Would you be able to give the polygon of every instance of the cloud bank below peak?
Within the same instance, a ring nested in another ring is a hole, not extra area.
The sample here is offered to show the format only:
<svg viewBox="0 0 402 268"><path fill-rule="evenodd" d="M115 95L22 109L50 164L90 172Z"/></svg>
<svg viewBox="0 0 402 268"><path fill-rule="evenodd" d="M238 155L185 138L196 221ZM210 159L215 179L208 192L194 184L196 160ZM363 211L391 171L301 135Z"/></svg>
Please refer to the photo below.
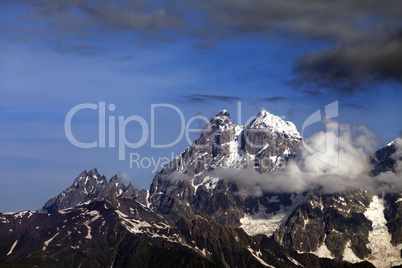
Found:
<svg viewBox="0 0 402 268"><path fill-rule="evenodd" d="M364 189L373 193L390 192L402 192L401 174L399 169L402 165L401 160L402 139L398 138L396 142L397 147L396 166L397 173L390 172L382 173L374 177L367 175L370 168L367 153L373 150L377 142L376 136L364 126L340 125L339 137L332 132L319 132L307 139L304 146L300 145L296 158L290 160L286 168L271 173L259 173L252 169L240 170L232 168L220 168L212 171L210 176L235 180L244 187L238 194L245 196L260 196L264 192L288 193L301 192L319 189L324 193L336 193ZM313 153L305 147L316 149Z"/></svg>

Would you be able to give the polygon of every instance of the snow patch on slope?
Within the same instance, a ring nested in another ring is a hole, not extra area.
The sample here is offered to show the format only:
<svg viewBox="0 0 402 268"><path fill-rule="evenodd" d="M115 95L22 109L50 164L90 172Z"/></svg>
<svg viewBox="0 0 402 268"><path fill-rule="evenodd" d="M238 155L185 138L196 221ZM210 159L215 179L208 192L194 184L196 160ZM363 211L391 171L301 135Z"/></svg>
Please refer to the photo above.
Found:
<svg viewBox="0 0 402 268"><path fill-rule="evenodd" d="M312 252L311 253L321 258L325 258L334 259L334 258L333 254L329 250L326 245L324 241L317 249L316 251ZM324 240L325 242L325 239Z"/></svg>
<svg viewBox="0 0 402 268"><path fill-rule="evenodd" d="M298 266L305 267L302 265L293 258L289 256L287 256L288 260L289 260L293 263Z"/></svg>
<svg viewBox="0 0 402 268"><path fill-rule="evenodd" d="M84 238L87 239L92 239L91 230L91 226L90 228L89 224L95 221L99 218L101 217L101 216L98 211L91 211L87 214L89 215L93 218L83 223L87 228L88 232L86 237Z"/></svg>
<svg viewBox="0 0 402 268"><path fill-rule="evenodd" d="M343 260L353 263L362 262L363 260L356 256L352 250L351 247L351 241L348 241L348 242L345 247L343 254Z"/></svg>
<svg viewBox="0 0 402 268"><path fill-rule="evenodd" d="M224 166L228 167L232 167L232 166L236 167L239 165L239 161L241 157L240 153L239 155L239 150L241 146L240 141L241 140L240 135L242 132L244 128L244 126L236 125L234 127L234 134L235 138L230 141L228 145L229 147L229 155L228 155Z"/></svg>
<svg viewBox="0 0 402 268"><path fill-rule="evenodd" d="M262 255L260 251L256 252L254 252L252 248L248 247L247 249L248 249L251 254L252 254L254 258L258 260L261 264L267 267L271 267L273 268L275 267L268 264L263 260L259 257Z"/></svg>
<svg viewBox="0 0 402 268"><path fill-rule="evenodd" d="M137 220L131 218L127 215L118 210L115 210L121 220L122 225L130 232L134 234L141 233L144 231L140 230L146 227L150 228L152 227L148 222Z"/></svg>
<svg viewBox="0 0 402 268"><path fill-rule="evenodd" d="M16 240L13 244L11 248L7 254L7 256L11 254L12 254L12 253L14 249L17 244L18 240Z"/></svg>
<svg viewBox="0 0 402 268"><path fill-rule="evenodd" d="M46 250L46 249L51 241L59 234L59 232L57 233L52 237L48 240L44 242L44 245L42 249L43 251Z"/></svg>
<svg viewBox="0 0 402 268"><path fill-rule="evenodd" d="M245 216L240 220L241 226L240 226L248 235L253 236L259 234L263 234L269 236L273 234L278 227L285 223L288 217L298 204L305 198L301 195L292 195L292 205L288 207L281 206L281 208L279 211L272 213L265 213L265 208L261 204L259 207L259 211L253 214L249 214L245 213ZM275 202L275 197L273 197L271 202Z"/></svg>
<svg viewBox="0 0 402 268"><path fill-rule="evenodd" d="M248 235L253 236L259 234L264 234L268 236L271 236L279 226L285 222L289 214L283 211L280 211L276 213L267 214L263 212L259 212L253 215L249 214L245 214L245 216L240 220L241 226L240 226Z"/></svg>
<svg viewBox="0 0 402 268"><path fill-rule="evenodd" d="M368 237L369 241L368 248L373 252L367 260L377 267L388 267L393 266L402 265L402 262L400 250L402 249L402 243L395 247L390 243L391 239L391 235L388 231L386 224L387 222L384 215L384 199L377 196L373 196L372 202L370 204L368 209L364 214L366 218L372 221L372 225L373 231L370 232Z"/></svg>

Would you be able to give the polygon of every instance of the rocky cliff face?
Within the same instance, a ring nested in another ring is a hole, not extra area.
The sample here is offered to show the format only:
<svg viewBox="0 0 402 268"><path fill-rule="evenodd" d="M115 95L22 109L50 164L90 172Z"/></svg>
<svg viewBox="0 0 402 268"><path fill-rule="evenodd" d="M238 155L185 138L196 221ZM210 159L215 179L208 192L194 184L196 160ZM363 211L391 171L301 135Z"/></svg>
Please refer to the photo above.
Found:
<svg viewBox="0 0 402 268"><path fill-rule="evenodd" d="M299 252L311 252L323 257L343 259L345 247L350 248L354 255L361 259L369 256L370 252L366 245L369 243L368 237L371 230L372 232L372 223L363 215L369 205L372 197L364 191L357 191L345 194L328 194L322 195L317 191L309 194L305 200L294 210L287 220L286 224L278 229L274 235L274 239L279 242L287 248L291 248Z"/></svg>
<svg viewBox="0 0 402 268"><path fill-rule="evenodd" d="M395 141L393 141L386 146L378 150L373 154L370 157L370 164L372 167L370 174L375 175L373 176L380 174L380 173L389 171L394 172L395 170L395 166L396 162L394 157L392 156L396 153Z"/></svg>

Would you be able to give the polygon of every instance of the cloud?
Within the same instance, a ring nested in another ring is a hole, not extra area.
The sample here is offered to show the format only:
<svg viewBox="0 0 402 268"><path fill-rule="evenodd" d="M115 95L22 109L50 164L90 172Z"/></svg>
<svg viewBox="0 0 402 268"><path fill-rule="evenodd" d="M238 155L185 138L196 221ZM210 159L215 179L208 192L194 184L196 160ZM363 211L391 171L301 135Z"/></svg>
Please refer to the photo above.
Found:
<svg viewBox="0 0 402 268"><path fill-rule="evenodd" d="M241 170L230 168L219 168L211 172L211 176L236 180L244 189L241 194L244 195L260 195L264 192L290 193L295 192L302 192L310 190L319 189L324 193L344 192L357 189L365 189L373 192L398 192L402 191L402 185L401 174L397 174L392 172L383 173L375 177L368 176L367 172L370 168L367 157L367 153L373 150L378 140L375 135L364 126L339 125L339 130L340 134L339 137L333 132L319 132L305 140L305 146L300 143L296 158L290 160L286 168L278 171L267 173L259 173L253 169ZM398 152L400 152L402 145L402 141L400 145ZM314 148L312 151L306 148Z"/></svg>
<svg viewBox="0 0 402 268"><path fill-rule="evenodd" d="M369 90L381 83L402 83L402 70L401 63L402 53L402 2L398 0L342 0L332 1L288 0L284 1L270 0L207 0L185 1L181 0L163 1L149 1L137 0L133 1L43 0L34 1L18 0L30 6L27 16L32 20L43 22L52 27L61 35L74 34L79 37L93 36L95 32L109 35L113 32L129 32L146 40L171 41L183 36L193 38L195 49L213 49L218 41L245 35L263 34L276 39L292 42L311 42L325 44L326 49L319 51L310 51L301 56L294 64L292 85L315 93L325 88L344 93L351 93L356 91Z"/></svg>
<svg viewBox="0 0 402 268"><path fill-rule="evenodd" d="M340 107L344 107L348 108L357 109L369 111L370 109L367 108L367 107L355 104L349 103L344 103L346 104L341 104Z"/></svg>
<svg viewBox="0 0 402 268"><path fill-rule="evenodd" d="M283 100L285 100L285 98L283 97L278 96L274 97L264 98L265 101L272 102Z"/></svg>
<svg viewBox="0 0 402 268"><path fill-rule="evenodd" d="M302 90L302 92L308 95L313 96L321 96L323 93L321 91L313 90ZM294 84L296 82L294 81L290 84Z"/></svg>
<svg viewBox="0 0 402 268"><path fill-rule="evenodd" d="M344 93L350 93L356 91L363 91L371 89L380 83L402 83L402 49L402 24L399 33L382 36L374 35L366 37L353 43L342 44L317 52L316 51L307 53L298 59L295 63L293 73L295 77L293 81L297 87L306 88L314 88L318 89L327 88Z"/></svg>
<svg viewBox="0 0 402 268"><path fill-rule="evenodd" d="M199 39L201 40L197 40L193 45L194 48L200 51L209 50L214 49L216 47L216 43L210 39Z"/></svg>
<svg viewBox="0 0 402 268"><path fill-rule="evenodd" d="M196 102L213 101L220 101L227 102L231 103L235 101L240 101L241 99L236 97L228 96L211 95L197 94L191 94L193 95L180 96L192 102Z"/></svg>
<svg viewBox="0 0 402 268"><path fill-rule="evenodd" d="M254 0L248 1L206 0L208 21L221 36L233 36L241 34L262 33L275 38L285 38L289 40L325 42L327 49L320 51L312 51L303 55L295 62L293 72L294 76L293 85L299 88L320 91L324 88L344 93L371 89L380 83L401 83L402 69L400 64L402 55L401 38L402 23L400 19L402 15L402 2L394 0L377 1L373 0L363 1L359 0L317 1L301 0L295 1Z"/></svg>
<svg viewBox="0 0 402 268"><path fill-rule="evenodd" d="M131 179L129 175L130 174L128 174L122 170L118 170L117 172L118 178L121 182L127 185L130 183L131 183Z"/></svg>
<svg viewBox="0 0 402 268"><path fill-rule="evenodd" d="M55 51L59 53L73 53L85 55L93 55L97 53L97 47L95 46L84 44L73 44L75 45L69 44L71 45L60 45L55 47L54 50Z"/></svg>
<svg viewBox="0 0 402 268"><path fill-rule="evenodd" d="M50 20L61 35L70 32L74 32L80 34L90 34L90 31L94 29L104 31L112 30L115 31L129 31L153 38L159 38L168 37L162 31L164 30L181 29L185 27L184 21L178 15L180 12L177 6L170 4L170 2L159 2L159 4L154 4L150 2L140 0L130 1L113 1L109 0L105 1L65 0L56 1L46 0L39 0L32 4L34 10L28 15L31 20ZM29 3L30 1L22 0L18 2Z"/></svg>
<svg viewBox="0 0 402 268"><path fill-rule="evenodd" d="M180 181L190 181L192 178L186 174L183 173L178 171L175 171L170 174L163 174L161 175L164 180L169 180L173 182Z"/></svg>
<svg viewBox="0 0 402 268"><path fill-rule="evenodd" d="M286 111L288 112L286 112L289 118L292 119L295 113L295 109L293 108L291 108Z"/></svg>

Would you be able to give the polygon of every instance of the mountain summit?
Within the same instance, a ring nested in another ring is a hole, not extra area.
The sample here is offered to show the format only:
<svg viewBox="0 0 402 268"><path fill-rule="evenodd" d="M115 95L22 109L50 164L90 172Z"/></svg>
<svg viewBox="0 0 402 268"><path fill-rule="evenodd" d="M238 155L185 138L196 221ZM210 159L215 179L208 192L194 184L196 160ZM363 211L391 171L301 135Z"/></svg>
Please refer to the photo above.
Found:
<svg viewBox="0 0 402 268"><path fill-rule="evenodd" d="M144 196L146 196L146 190L139 191L132 186L131 183L127 186L122 183L116 175L111 178L109 183L105 177L106 176L101 176L95 167L95 169L88 171L84 171L77 177L72 185L55 197L46 202L46 203L42 209L37 211L41 213L51 213L60 210L77 206L78 204L89 201L93 199L109 199L110 202L115 197L139 198L144 201Z"/></svg>

